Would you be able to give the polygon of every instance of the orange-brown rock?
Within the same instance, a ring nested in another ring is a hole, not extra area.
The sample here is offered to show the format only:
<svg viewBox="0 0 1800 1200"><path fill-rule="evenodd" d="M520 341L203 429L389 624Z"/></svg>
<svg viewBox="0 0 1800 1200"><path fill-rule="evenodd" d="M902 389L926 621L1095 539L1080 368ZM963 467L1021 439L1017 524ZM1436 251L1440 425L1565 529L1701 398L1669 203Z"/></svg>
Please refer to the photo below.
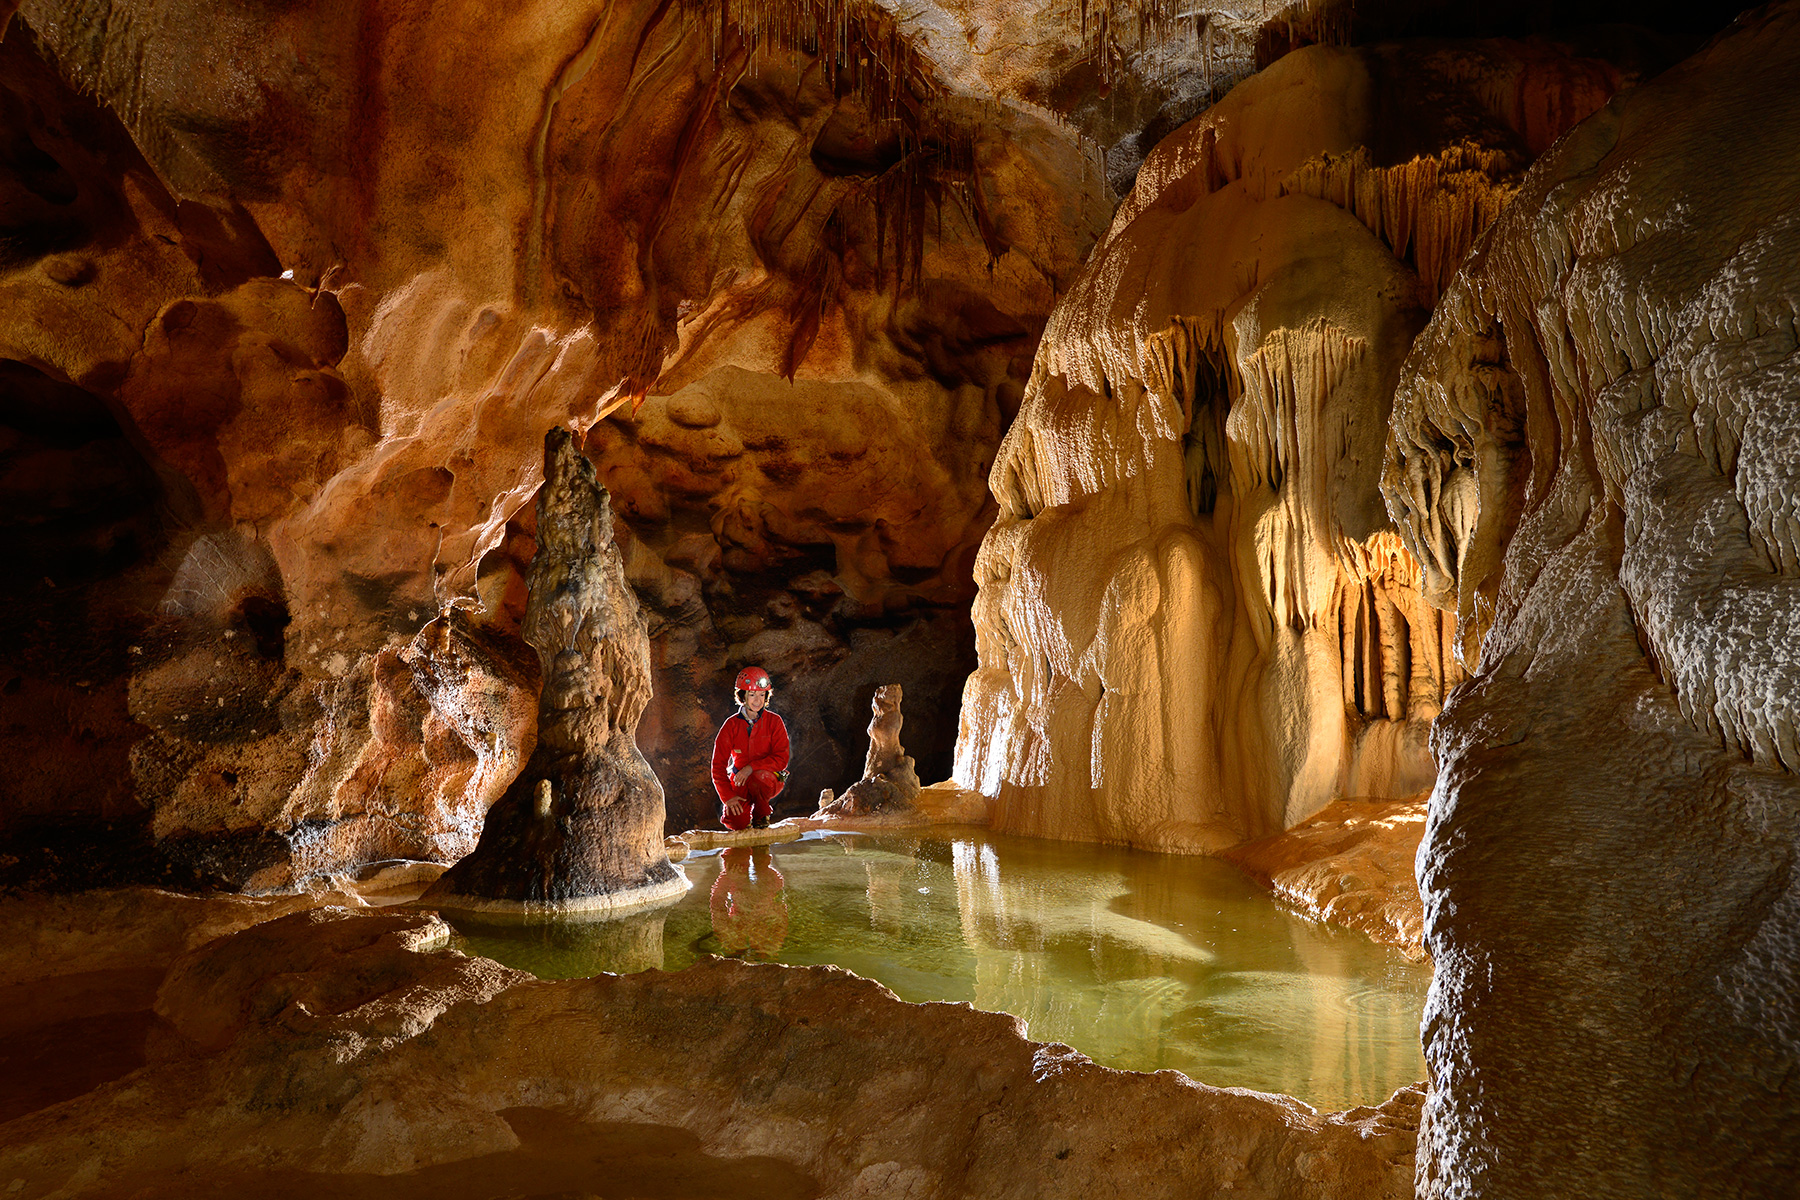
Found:
<svg viewBox="0 0 1800 1200"><path fill-rule="evenodd" d="M1800 1175L1793 1065L1800 1056L1800 991L1793 969L1800 892L1792 868L1800 801L1796 700L1800 693L1800 487L1800 363L1793 324L1800 297L1800 91L1800 5L1759 8L1706 50L1583 122L1535 166L1414 347L1398 390L1383 487L1435 603L1454 606L1469 681L1453 693L1432 734L1442 769L1419 858L1426 944L1437 966L1422 1033L1434 1084L1421 1133L1421 1195L1514 1197L1553 1187L1566 1195L1770 1196L1793 1193Z"/></svg>
<svg viewBox="0 0 1800 1200"><path fill-rule="evenodd" d="M651 657L645 622L614 542L611 500L566 429L552 428L545 437L545 482L537 501L538 548L531 565L523 637L538 654L542 681L534 750L486 816L479 843L428 889L423 902L456 909L539 913L639 907L677 897L690 885L663 850L663 788L635 743L638 723L650 697Z"/></svg>
<svg viewBox="0 0 1800 1200"><path fill-rule="evenodd" d="M859 694L880 669L912 687L920 761L947 773L957 685L971 660L968 564L991 511L982 480L1021 390L1039 326L1108 211L1106 186L1067 130L1035 113L950 93L879 10L846 18L845 35L878 68L842 77L805 37L646 0L593 15L566 5L500 31L479 4L436 11L427 37L405 7L374 0L356 8L133 4L107 18L51 1L22 9L6 43L9 117L33 148L14 154L18 267L0 281L21 324L0 331L0 355L84 390L111 421L80 453L112 457L114 505L92 524L117 550L77 600L118 633L101 670L57 668L88 634L31 632L17 679L34 701L68 702L104 745L78 806L146 816L219 878L259 887L387 853L453 855L487 796L477 778L387 839L337 824L387 817L378 759L425 763L433 705L406 681L420 628L458 604L490 640L513 634L543 428L599 426L586 445L618 499L632 578L654 608L660 695L643 728L646 752L676 782L676 821L704 807L709 710L749 643L797 702L797 792L836 779L858 750ZM33 768L5 813L70 812L54 777ZM161 603L200 579L207 611L175 605L141 664L126 654ZM261 661L206 651L221 621L260 622ZM187 63L195 45L234 63L231 80L197 88ZM44 740L43 720L22 702L6 723L19 747ZM187 735L203 699L216 726L223 697L233 736ZM34 606L71 609L40 582L56 570L22 576ZM48 456L15 478L36 494Z"/></svg>
<svg viewBox="0 0 1800 1200"><path fill-rule="evenodd" d="M391 1195L485 1196L497 1172L513 1187L603 1191L642 1165L624 1150L626 1140L677 1148L661 1171L749 1188L769 1179L796 1195L1073 1196L1123 1189L1147 1196L1189 1195L1196 1189L1265 1197L1409 1196L1416 1090L1405 1089L1386 1105L1324 1116L1288 1098L1210 1088L1170 1071L1145 1076L1101 1068L1066 1048L1026 1042L1015 1019L956 1005L905 1005L877 985L832 968L786 968L717 960L671 976L656 972L548 984L442 947L449 928L429 914L365 916L320 909L270 922L186 955L162 983L156 1009L169 1027L140 1071L10 1124L0 1169L28 1198L71 1187L88 1194L172 1195L215 1186L262 1194L306 1186L327 1192L374 1173ZM574 1163L550 1149L557 1138L596 1149Z"/></svg>
<svg viewBox="0 0 1800 1200"><path fill-rule="evenodd" d="M1412 959L1423 958L1422 907L1413 867L1425 824L1425 799L1382 801L1347 799L1335 801L1307 820L1279 834L1234 847L1224 856L1302 913L1328 923L1364 933L1375 940L1395 946Z"/></svg>

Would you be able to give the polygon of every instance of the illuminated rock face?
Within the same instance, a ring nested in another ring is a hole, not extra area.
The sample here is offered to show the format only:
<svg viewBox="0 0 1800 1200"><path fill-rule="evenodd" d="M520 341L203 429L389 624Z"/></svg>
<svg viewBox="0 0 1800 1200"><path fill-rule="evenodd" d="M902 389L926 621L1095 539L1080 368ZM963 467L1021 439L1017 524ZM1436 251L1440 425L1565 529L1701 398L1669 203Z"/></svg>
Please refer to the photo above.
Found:
<svg viewBox="0 0 1800 1200"><path fill-rule="evenodd" d="M613 536L610 498L566 429L552 429L545 439L545 483L537 501L539 545L531 567L523 636L539 655L542 681L534 751L487 816L479 844L426 892L423 902L463 910L529 912L581 911L639 906L679 896L688 884L663 850L663 788L635 743L636 728L650 697L651 655L643 614L627 581Z"/></svg>
<svg viewBox="0 0 1800 1200"><path fill-rule="evenodd" d="M995 827L1019 833L1179 850L1214 850L1294 824L1339 796L1403 796L1429 788L1434 773L1425 735L1458 671L1451 652L1452 622L1419 600L1416 562L1392 531L1377 490L1381 455L1398 367L1437 293L1478 231L1500 211L1525 164L1558 130L1601 105L1619 77L1595 61L1500 45L1451 52L1425 45L1404 49L1296 51L1158 146L1080 279L1050 319L1022 411L1008 433L990 479L1001 512L976 561L979 668L966 687L955 779L996 799Z"/></svg>
<svg viewBox="0 0 1800 1200"><path fill-rule="evenodd" d="M1433 732L1442 768L1419 861L1427 943L1438 972L1422 1033L1435 1084L1420 1136L1422 1196L1559 1194L1761 1196L1791 1193L1800 1165L1792 1071L1800 1045L1793 854L1800 808L1795 697L1800 695L1800 440L1794 436L1800 377L1793 322L1800 303L1799 7L1762 9L1728 37L1587 121L1538 165L1415 346L1399 387L1383 488L1435 602L1454 607L1472 679L1455 693Z"/></svg>

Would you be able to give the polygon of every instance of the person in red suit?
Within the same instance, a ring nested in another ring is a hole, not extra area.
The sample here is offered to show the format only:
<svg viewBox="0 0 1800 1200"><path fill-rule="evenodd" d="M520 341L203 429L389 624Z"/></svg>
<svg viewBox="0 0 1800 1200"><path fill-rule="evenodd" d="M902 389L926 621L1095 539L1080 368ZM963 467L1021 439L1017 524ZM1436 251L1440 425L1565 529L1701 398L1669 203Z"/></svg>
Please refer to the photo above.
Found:
<svg viewBox="0 0 1800 1200"><path fill-rule="evenodd" d="M773 690L768 674L759 667L748 667L739 672L734 685L739 710L724 721L715 741L711 764L711 777L722 804L722 823L729 830L768 827L772 801L784 788L790 756L789 736L782 718L765 707Z"/></svg>

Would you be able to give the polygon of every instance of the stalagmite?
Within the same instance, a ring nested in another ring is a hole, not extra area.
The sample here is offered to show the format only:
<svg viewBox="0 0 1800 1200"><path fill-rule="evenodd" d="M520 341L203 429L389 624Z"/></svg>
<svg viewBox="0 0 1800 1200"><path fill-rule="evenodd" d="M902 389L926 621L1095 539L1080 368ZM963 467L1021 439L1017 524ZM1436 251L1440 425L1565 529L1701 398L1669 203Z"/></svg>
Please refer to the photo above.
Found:
<svg viewBox="0 0 1800 1200"><path fill-rule="evenodd" d="M479 911L550 912L627 908L673 898L689 886L663 849L663 789L634 742L638 722L650 697L650 651L646 626L613 539L611 500L567 430L555 428L545 438L545 484L537 502L539 550L532 561L523 636L539 654L543 673L536 746L524 769L489 813L478 847L429 889L423 900L438 907Z"/></svg>
<svg viewBox="0 0 1800 1200"><path fill-rule="evenodd" d="M822 795L817 816L860 816L901 810L912 804L922 790L913 759L905 753L899 739L903 719L901 711L902 689L899 684L878 686L872 700L872 716L868 727L869 745L862 779L848 787L842 796L832 799L829 792Z"/></svg>

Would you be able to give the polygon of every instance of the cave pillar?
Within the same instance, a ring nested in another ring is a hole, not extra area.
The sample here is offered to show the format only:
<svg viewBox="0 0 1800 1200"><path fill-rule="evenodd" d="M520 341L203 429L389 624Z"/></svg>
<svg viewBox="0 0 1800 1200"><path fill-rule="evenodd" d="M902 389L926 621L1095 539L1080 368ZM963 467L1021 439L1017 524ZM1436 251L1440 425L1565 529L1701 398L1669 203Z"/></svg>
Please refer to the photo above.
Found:
<svg viewBox="0 0 1800 1200"><path fill-rule="evenodd" d="M539 549L532 560L523 637L538 652L543 674L536 745L524 769L490 811L477 848L442 877L423 900L445 908L484 911L543 912L623 909L665 901L683 893L689 884L663 850L663 788L635 743L636 728L651 695L651 659L647 628L614 542L610 497L566 429L552 428L545 440L545 482L537 503Z"/></svg>

